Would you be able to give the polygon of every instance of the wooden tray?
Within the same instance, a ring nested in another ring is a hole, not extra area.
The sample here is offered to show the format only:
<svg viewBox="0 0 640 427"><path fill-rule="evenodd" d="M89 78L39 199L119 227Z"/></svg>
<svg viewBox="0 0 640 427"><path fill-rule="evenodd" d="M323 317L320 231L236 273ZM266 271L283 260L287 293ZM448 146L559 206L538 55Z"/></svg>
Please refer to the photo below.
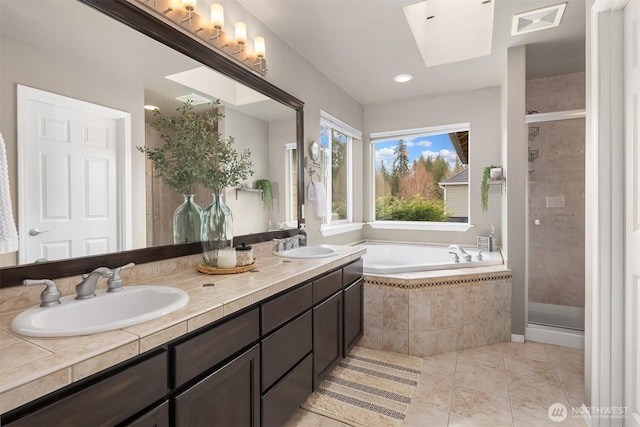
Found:
<svg viewBox="0 0 640 427"><path fill-rule="evenodd" d="M252 264L243 266L239 266L232 268L220 268L208 266L203 263L199 264L196 268L197 271L201 273L213 275L218 275L233 274L245 272L253 270L257 267L257 261L255 257Z"/></svg>

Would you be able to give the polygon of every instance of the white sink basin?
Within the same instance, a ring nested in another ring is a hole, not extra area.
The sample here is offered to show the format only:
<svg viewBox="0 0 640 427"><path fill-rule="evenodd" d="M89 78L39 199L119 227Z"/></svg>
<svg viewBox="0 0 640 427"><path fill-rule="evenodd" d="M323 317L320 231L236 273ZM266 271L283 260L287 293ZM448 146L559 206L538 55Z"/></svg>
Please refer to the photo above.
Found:
<svg viewBox="0 0 640 427"><path fill-rule="evenodd" d="M277 252L272 252L276 255L284 257L293 258L321 258L333 256L338 254L340 252L336 249L328 246L320 245L313 246L303 246L296 248L288 250Z"/></svg>
<svg viewBox="0 0 640 427"><path fill-rule="evenodd" d="M186 305L189 300L188 294L180 289L164 286L125 286L121 292L109 293L104 290L96 291L96 297L85 300L76 300L73 294L60 299L61 304L53 307L34 307L26 310L15 317L11 324L11 329L18 334L35 337L59 337L85 335L119 329L134 325L158 318L174 311Z"/></svg>

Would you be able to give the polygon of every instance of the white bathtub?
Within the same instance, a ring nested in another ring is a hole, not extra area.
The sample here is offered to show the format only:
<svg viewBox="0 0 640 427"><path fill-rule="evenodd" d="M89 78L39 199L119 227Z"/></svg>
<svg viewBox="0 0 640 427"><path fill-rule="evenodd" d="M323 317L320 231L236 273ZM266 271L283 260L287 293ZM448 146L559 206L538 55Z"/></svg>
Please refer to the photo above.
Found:
<svg viewBox="0 0 640 427"><path fill-rule="evenodd" d="M409 272L453 269L495 265L503 265L503 259L499 251L490 252L482 251L482 261L477 261L478 250L466 248L463 249L472 256L472 260L467 262L459 255L459 260L456 264L454 255L449 253L448 246L377 242L367 242L357 246L366 247L367 251L363 258L364 262L364 273L377 274L391 274Z"/></svg>

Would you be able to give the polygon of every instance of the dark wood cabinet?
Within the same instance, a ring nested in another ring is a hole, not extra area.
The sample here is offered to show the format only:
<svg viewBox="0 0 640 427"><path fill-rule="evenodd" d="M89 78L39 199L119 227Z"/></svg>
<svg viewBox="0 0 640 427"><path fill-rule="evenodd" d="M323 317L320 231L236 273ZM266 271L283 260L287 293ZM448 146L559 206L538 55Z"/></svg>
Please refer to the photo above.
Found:
<svg viewBox="0 0 640 427"><path fill-rule="evenodd" d="M344 315L343 319L344 327L344 336L343 357L346 357L358 341L363 336L363 315L364 293L364 281L362 278L347 287L344 291Z"/></svg>
<svg viewBox="0 0 640 427"><path fill-rule="evenodd" d="M164 401L163 403L131 421L123 423L122 426L131 427L170 427L169 410L169 401Z"/></svg>
<svg viewBox="0 0 640 427"><path fill-rule="evenodd" d="M256 308L248 312L223 322L212 328L189 338L182 342L171 347L175 364L174 387L178 387L198 376L259 339L260 335L259 318L259 310Z"/></svg>
<svg viewBox="0 0 640 427"><path fill-rule="evenodd" d="M48 425L73 426L112 426L124 421L164 398L167 391L167 351L161 350L138 358L129 366L108 371L93 378L88 379L86 385L82 384L61 393L48 404L29 412L17 420L8 422L3 415L2 425L11 426L44 426Z"/></svg>
<svg viewBox="0 0 640 427"><path fill-rule="evenodd" d="M332 368L338 364L342 357L342 336L343 324L342 320L343 308L342 290L330 297L330 298L313 308L313 389L315 390L330 372Z"/></svg>
<svg viewBox="0 0 640 427"><path fill-rule="evenodd" d="M262 397L262 427L279 427L283 425L290 416L306 399L312 392L313 361L310 353L290 372L285 376L270 390Z"/></svg>
<svg viewBox="0 0 640 427"><path fill-rule="evenodd" d="M260 420L260 349L258 344L249 350L231 361L180 394L175 399L175 423L176 427L219 426L259 426Z"/></svg>
<svg viewBox="0 0 640 427"><path fill-rule="evenodd" d="M173 426L278 426L284 423L350 350L362 335L363 297L362 260L351 263L301 284L157 348L2 415L0 424L10 426L34 426L38 425L162 427Z"/></svg>

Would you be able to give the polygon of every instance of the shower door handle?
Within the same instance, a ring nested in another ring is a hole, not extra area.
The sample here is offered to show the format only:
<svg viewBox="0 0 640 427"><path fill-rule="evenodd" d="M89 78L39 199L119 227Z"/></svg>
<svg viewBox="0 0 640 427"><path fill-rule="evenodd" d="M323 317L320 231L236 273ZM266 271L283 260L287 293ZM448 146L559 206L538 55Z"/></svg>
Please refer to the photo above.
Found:
<svg viewBox="0 0 640 427"><path fill-rule="evenodd" d="M535 219L534 222L535 225L538 226L542 224L540 223L542 223L540 219Z"/></svg>
<svg viewBox="0 0 640 427"><path fill-rule="evenodd" d="M33 229L29 230L29 235L32 236L37 236L40 234L48 232L50 230L40 230L36 228L31 228Z"/></svg>

